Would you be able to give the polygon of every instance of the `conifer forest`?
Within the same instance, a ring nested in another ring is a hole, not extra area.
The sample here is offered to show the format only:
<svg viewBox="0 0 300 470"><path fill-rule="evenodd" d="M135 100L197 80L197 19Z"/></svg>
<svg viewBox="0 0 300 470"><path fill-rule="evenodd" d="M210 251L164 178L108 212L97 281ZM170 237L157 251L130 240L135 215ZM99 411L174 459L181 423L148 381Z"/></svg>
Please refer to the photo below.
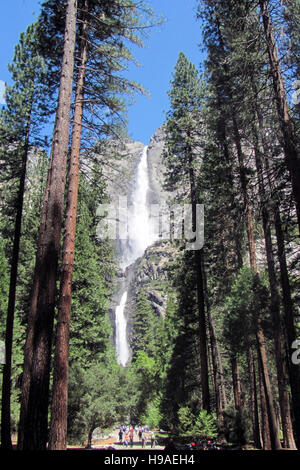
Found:
<svg viewBox="0 0 300 470"><path fill-rule="evenodd" d="M5 103L0 106L0 337L1 449L11 450L120 449L140 448L175 449L260 451L300 450L300 249L300 0L193 0L194 20L199 30L199 41L190 40L190 50L202 49L203 63L192 63L187 53L180 52L169 79L168 104L164 120L146 145L131 138L128 131L128 110L140 96L148 95L143 83L127 77L127 68L136 61L133 51L168 20L153 8L151 0L42 0L36 21L21 33L8 69L12 80L5 88ZM177 33L189 37L188 30Z"/></svg>

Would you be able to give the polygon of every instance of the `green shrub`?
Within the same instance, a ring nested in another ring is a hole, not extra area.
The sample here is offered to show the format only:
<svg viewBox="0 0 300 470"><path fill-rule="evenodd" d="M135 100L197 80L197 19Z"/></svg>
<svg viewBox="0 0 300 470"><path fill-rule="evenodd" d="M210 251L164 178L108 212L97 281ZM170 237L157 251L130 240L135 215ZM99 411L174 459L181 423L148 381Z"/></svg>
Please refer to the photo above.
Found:
<svg viewBox="0 0 300 470"><path fill-rule="evenodd" d="M189 407L183 407L178 410L178 430L181 435L189 435L193 433L194 417Z"/></svg>
<svg viewBox="0 0 300 470"><path fill-rule="evenodd" d="M183 436L193 436L204 439L217 437L218 431L216 420L216 416L214 414L210 414L205 410L200 411L198 415L195 416L188 407L181 407L178 412L178 432Z"/></svg>
<svg viewBox="0 0 300 470"><path fill-rule="evenodd" d="M218 431L215 414L209 414L206 410L202 410L199 414L195 421L193 429L193 434L198 437L204 439L212 438L216 438L218 434Z"/></svg>

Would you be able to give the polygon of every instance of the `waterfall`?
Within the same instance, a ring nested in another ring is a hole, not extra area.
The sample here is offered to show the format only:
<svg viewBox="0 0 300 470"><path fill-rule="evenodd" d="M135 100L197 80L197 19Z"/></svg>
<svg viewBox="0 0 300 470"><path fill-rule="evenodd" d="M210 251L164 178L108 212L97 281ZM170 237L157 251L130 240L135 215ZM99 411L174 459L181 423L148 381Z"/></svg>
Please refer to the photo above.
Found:
<svg viewBox="0 0 300 470"><path fill-rule="evenodd" d="M151 235L149 214L147 202L147 195L149 188L149 183L147 153L148 147L145 146L141 155L136 174L135 186L132 197L132 204L129 211L128 222L128 240L124 243L120 265L123 270L135 262L137 258L141 257L146 249L154 240ZM116 344L116 351L118 364L125 366L129 358L129 347L127 339L127 320L124 311L127 298L127 291L123 291L120 303L116 308L115 312Z"/></svg>
<svg viewBox="0 0 300 470"><path fill-rule="evenodd" d="M116 308L115 315L116 337L116 342L117 362L123 366L125 366L128 360L129 356L129 349L127 341L126 332L126 319L124 313L124 308L126 303L127 297L127 291L125 291L122 296L120 303Z"/></svg>

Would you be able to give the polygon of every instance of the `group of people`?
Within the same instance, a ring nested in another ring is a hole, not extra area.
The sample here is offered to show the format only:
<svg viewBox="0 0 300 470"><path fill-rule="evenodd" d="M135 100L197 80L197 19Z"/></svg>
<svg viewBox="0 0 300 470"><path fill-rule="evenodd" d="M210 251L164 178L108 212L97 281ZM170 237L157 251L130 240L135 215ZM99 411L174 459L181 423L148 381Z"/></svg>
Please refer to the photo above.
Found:
<svg viewBox="0 0 300 470"><path fill-rule="evenodd" d="M155 436L154 432L150 431L149 426L144 427L132 426L131 425L127 426L121 425L119 429L119 442L122 443L125 447L131 446L132 448L134 441L135 437L141 444L142 448L146 446L148 441L150 441L151 448L155 446Z"/></svg>

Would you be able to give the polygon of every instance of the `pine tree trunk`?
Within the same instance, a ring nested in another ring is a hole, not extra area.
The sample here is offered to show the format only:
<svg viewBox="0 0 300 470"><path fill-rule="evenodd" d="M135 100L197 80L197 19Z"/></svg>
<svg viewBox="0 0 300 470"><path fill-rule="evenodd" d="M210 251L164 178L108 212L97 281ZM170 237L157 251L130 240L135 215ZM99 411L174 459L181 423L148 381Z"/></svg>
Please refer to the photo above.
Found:
<svg viewBox="0 0 300 470"><path fill-rule="evenodd" d="M271 237L265 216L263 214L264 222L264 228L266 243L267 258L271 298L271 313L273 326L274 344L276 363L278 384L279 400L283 433L284 447L294 449L296 448L293 433L287 385L287 374L286 353L282 336L282 332L280 316L280 304L279 295L277 288L274 262L271 243Z"/></svg>
<svg viewBox="0 0 300 470"><path fill-rule="evenodd" d="M33 284L31 292L29 313L27 323L26 340L24 350L24 360L22 376L21 399L21 405L18 429L18 441L17 446L18 450L22 450L24 441L24 423L27 413L30 382L30 376L32 360L33 347L34 320L36 312L37 299L39 284L39 274L38 267L41 261L43 252L42 250L43 246L41 242L45 229L45 225L46 219L48 198L49 194L50 180L52 161L52 154L51 152L48 171L42 210L38 241L37 244L38 248L37 250L36 261L33 279Z"/></svg>
<svg viewBox="0 0 300 470"><path fill-rule="evenodd" d="M203 249L196 249L194 252L194 258L196 275L197 293L197 304L198 308L199 330L200 356L201 381L202 393L202 408L210 413L210 403L209 380L208 365L207 342L206 320L205 309L205 295L203 271L204 268L203 263ZM193 166L193 158L191 149L188 149L189 163L189 176L192 210L192 224L193 232L196 232L197 223L196 216L196 207L197 203L195 181Z"/></svg>
<svg viewBox="0 0 300 470"><path fill-rule="evenodd" d="M204 284L205 296L207 312L207 317L208 323L212 363L214 380L216 411L217 418L220 425L223 421L223 411L227 404L226 392L225 388L223 368L220 352L217 339L215 327L213 319L211 315L209 297L207 287L207 280L205 270L203 270Z"/></svg>
<svg viewBox="0 0 300 470"><path fill-rule="evenodd" d="M12 358L13 332L15 308L16 292L18 273L18 267L21 233L23 208L25 185L29 146L29 140L31 120L32 96L30 102L31 104L29 114L26 134L22 152L22 163L19 184L16 208L16 214L11 265L8 304L5 339L5 363L3 367L2 400L1 405L1 447L7 449L12 448L11 433L11 380Z"/></svg>
<svg viewBox="0 0 300 470"><path fill-rule="evenodd" d="M294 132L289 114L287 102L281 72L277 49L268 8L268 2L264 0L259 1L264 27L265 35L270 63L270 67L273 80L274 94L276 102L279 121L283 138L283 149L287 165L290 175L297 214L299 230L300 230L300 157L297 148L295 132Z"/></svg>
<svg viewBox="0 0 300 470"><path fill-rule="evenodd" d="M237 358L234 354L231 358L232 379L233 387L234 402L235 408L237 411L241 411L242 407L242 396L241 398L242 393L241 382L239 368Z"/></svg>
<svg viewBox="0 0 300 470"><path fill-rule="evenodd" d="M294 319L293 301L292 301L290 284L287 267L285 251L284 236L281 221L279 208L276 204L275 211L275 226L277 242L277 250L280 268L281 283L284 312L284 320L286 333L286 337L288 357L288 370L290 381L294 427L294 432L297 448L300 449L300 379L299 366L292 363L292 352L293 354L292 344L297 337Z"/></svg>
<svg viewBox="0 0 300 470"><path fill-rule="evenodd" d="M256 377L254 360L253 355L253 351L249 345L247 352L247 359L249 372L250 390L251 410L252 420L253 440L255 448L261 449L260 428L259 422L258 403L257 392Z"/></svg>
<svg viewBox="0 0 300 470"><path fill-rule="evenodd" d="M202 398L202 406L204 410L210 412L210 394L209 390L208 367L207 342L205 309L204 298L203 280L202 271L202 249L200 250L196 250L194 254L195 263L197 280L197 298L199 321L199 331L200 353L201 376Z"/></svg>
<svg viewBox="0 0 300 470"><path fill-rule="evenodd" d="M58 103L52 146L52 161L47 208L44 231L41 235L42 254L38 268L38 292L36 292L36 313L30 316L34 320L32 340L33 349L31 359L31 369L28 394L28 401L23 404L27 407L24 419L23 440L22 449L46 449L47 440L50 363L56 288L58 260L59 256L64 197L66 166L69 134L71 98L73 78L77 4L77 0L69 0L67 5L64 47Z"/></svg>
<svg viewBox="0 0 300 470"><path fill-rule="evenodd" d="M223 421L223 411L226 406L226 395L224 383L223 378L223 370L217 339L213 320L209 309L208 307L207 314L208 322L210 338L211 352L212 364L213 368L214 384L215 394L216 410L217 420L220 425Z"/></svg>
<svg viewBox="0 0 300 470"><path fill-rule="evenodd" d="M257 322L257 330L256 334L258 347L259 359L261 368L262 376L262 380L264 388L268 415L269 421L270 434L272 449L275 450L281 450L281 444L279 436L279 428L273 401L273 397L271 387L268 371L267 360L265 346L265 342L263 330L261 322L262 320L259 315Z"/></svg>
<svg viewBox="0 0 300 470"><path fill-rule="evenodd" d="M71 303L71 293L74 258L76 227L76 221L78 194L80 152L83 108L85 70L87 59L87 35L88 23L85 15L83 12L83 25L81 35L81 61L78 72L73 123L70 163L69 164L69 184L67 198L67 203L64 240L62 258L60 293L59 299L55 354L54 361L54 372L52 398L51 419L50 425L49 446L50 450L62 450L66 449L67 441L67 418L68 382L69 338ZM85 0L84 10L88 12L89 4L88 0Z"/></svg>
<svg viewBox="0 0 300 470"><path fill-rule="evenodd" d="M95 428L93 428L89 430L88 435L88 440L87 444L88 448L90 448L92 444L92 439L93 429Z"/></svg>
<svg viewBox="0 0 300 470"><path fill-rule="evenodd" d="M272 450L272 446L270 432L269 420L266 400L265 389L263 383L261 368L260 361L258 361L259 379L260 390L261 412L261 421L262 435L263 449L266 450Z"/></svg>

